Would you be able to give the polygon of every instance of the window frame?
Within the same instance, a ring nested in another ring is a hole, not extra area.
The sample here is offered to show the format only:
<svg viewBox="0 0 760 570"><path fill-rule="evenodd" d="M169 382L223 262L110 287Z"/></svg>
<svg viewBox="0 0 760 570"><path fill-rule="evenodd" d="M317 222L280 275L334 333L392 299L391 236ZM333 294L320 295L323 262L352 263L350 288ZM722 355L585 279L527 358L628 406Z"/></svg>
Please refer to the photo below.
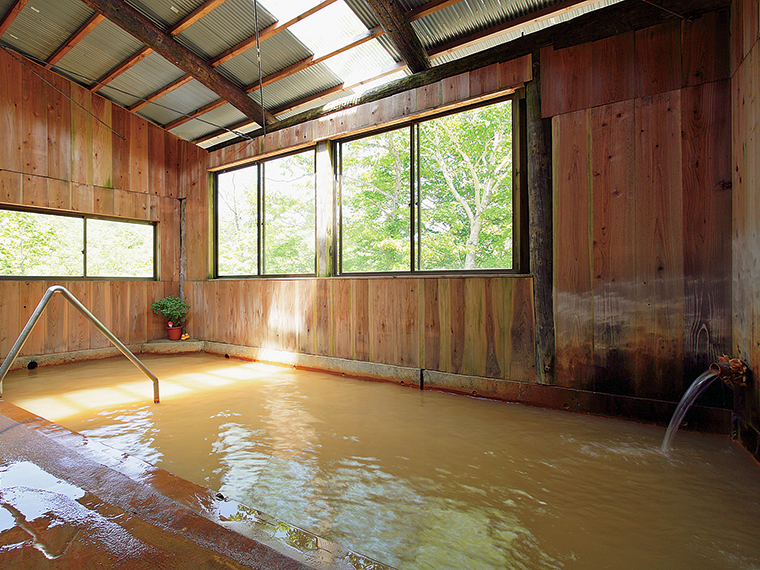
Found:
<svg viewBox="0 0 760 570"><path fill-rule="evenodd" d="M60 217L81 219L83 224L82 241L82 275L45 275L41 276L21 275L0 275L0 280L48 281L53 280L78 281L159 281L159 243L158 222L153 221L81 212L66 211L14 204L4 204L0 204L0 210L13 211ZM152 276L148 277L110 276L87 276L87 220L98 220L152 226L153 253Z"/></svg>
<svg viewBox="0 0 760 570"><path fill-rule="evenodd" d="M213 172L212 195L213 212L212 216L213 224L213 250L212 279L280 278L303 277L315 277L317 273L317 236L315 230L314 241L314 257L313 270L308 273L266 273L265 244L266 237L265 218L265 170L262 166L275 160L309 152L313 153L314 165L313 177L314 187L313 197L314 203L314 226L316 231L317 217L317 174L316 170L317 162L317 150L316 145L267 156L260 159ZM256 187L257 274L219 274L219 231L220 227L219 212L219 175L242 170L256 167Z"/></svg>
<svg viewBox="0 0 760 570"><path fill-rule="evenodd" d="M406 121L355 134L336 140L338 144L338 182L336 190L338 240L337 253L337 276L354 277L402 276L491 275L513 275L527 273L527 201L525 194L527 188L526 149L526 129L522 117L525 112L524 88L505 95L450 108ZM421 258L418 252L420 246L421 216L419 183L420 178L419 139L419 125L425 122L475 109L497 104L512 100L512 107L512 268L462 269L445 269L425 270L420 268ZM410 196L409 200L410 216L410 270L370 271L343 271L343 264L343 144L403 128L410 129L410 165Z"/></svg>

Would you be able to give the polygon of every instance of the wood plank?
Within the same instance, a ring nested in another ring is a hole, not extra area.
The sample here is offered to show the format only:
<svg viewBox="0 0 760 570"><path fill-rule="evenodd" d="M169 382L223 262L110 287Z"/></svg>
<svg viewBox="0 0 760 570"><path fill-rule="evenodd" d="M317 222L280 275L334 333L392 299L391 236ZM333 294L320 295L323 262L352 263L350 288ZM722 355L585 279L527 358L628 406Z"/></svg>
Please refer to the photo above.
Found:
<svg viewBox="0 0 760 570"><path fill-rule="evenodd" d="M333 279L333 325L334 347L334 356L347 359L352 358L353 348L351 292L351 279Z"/></svg>
<svg viewBox="0 0 760 570"><path fill-rule="evenodd" d="M581 44L574 46L556 50L551 47L543 48L540 53L542 70L542 75L545 79L541 84L542 115L544 118L589 107L591 102L592 71L592 44Z"/></svg>
<svg viewBox="0 0 760 570"><path fill-rule="evenodd" d="M488 342L486 331L486 315L487 309L485 297L485 283L483 278L469 277L464 280L464 329L462 365L462 372L469 375L480 376L486 376L486 366Z"/></svg>
<svg viewBox="0 0 760 570"><path fill-rule="evenodd" d="M72 305L66 300L67 320L67 329L65 333L67 351L73 351L86 350L90 348L90 333L89 320L83 315ZM91 283L83 281L71 281L66 284L67 289L89 310L91 310L91 302L90 297Z"/></svg>
<svg viewBox="0 0 760 570"><path fill-rule="evenodd" d="M36 176L48 176L47 119L47 99L50 89L37 74L30 69L26 68L22 72L22 92L21 109L23 136L22 154L23 172Z"/></svg>
<svg viewBox="0 0 760 570"><path fill-rule="evenodd" d="M681 107L680 92L676 91L636 100L635 121L637 135L636 148L636 164L634 176L636 196L636 280L637 340L635 351L636 396L648 398L671 398L678 401L683 391L683 227L681 125Z"/></svg>
<svg viewBox="0 0 760 570"><path fill-rule="evenodd" d="M722 10L705 14L695 20L683 21L682 26L683 48L682 56L683 86L692 86L714 81L723 80L729 78L730 54L730 42L725 41L730 35L729 10Z"/></svg>
<svg viewBox="0 0 760 570"><path fill-rule="evenodd" d="M130 164L130 184L128 189L133 192L149 193L148 183L149 179L148 156L148 125L146 121L136 115L131 115L130 120L129 154Z"/></svg>
<svg viewBox="0 0 760 570"><path fill-rule="evenodd" d="M537 378L536 365L535 329L534 316L534 301L533 280L529 278L511 279L511 305L507 304L507 289L504 294L505 302L505 310L511 313L511 326L505 331L509 334L510 365L508 378L519 381L535 382ZM505 328L507 322L505 318Z"/></svg>
<svg viewBox="0 0 760 570"><path fill-rule="evenodd" d="M111 291L113 282L109 281L91 281L90 302L89 309L96 318L107 328L116 334L113 328L112 317L114 310ZM93 324L89 324L89 328L90 348L103 348L111 346L110 342Z"/></svg>
<svg viewBox="0 0 760 570"><path fill-rule="evenodd" d="M130 175L131 171L130 150L131 128L132 122L130 113L120 107L112 107L112 119L114 133L112 135L113 187L119 189L130 189Z"/></svg>
<svg viewBox="0 0 760 570"><path fill-rule="evenodd" d="M525 84L533 78L533 63L531 54L528 54L499 64L498 74L499 78L499 86L503 89L517 87Z"/></svg>
<svg viewBox="0 0 760 570"><path fill-rule="evenodd" d="M419 279L397 279L390 282L390 291L394 291L393 302L393 313L396 323L394 330L393 341L395 345L395 364L408 367L419 368L419 346L418 295Z"/></svg>
<svg viewBox="0 0 760 570"><path fill-rule="evenodd" d="M634 35L632 31L627 33L596 41L592 45L593 91L590 102L594 105L601 105L634 98L635 71L634 54Z"/></svg>
<svg viewBox="0 0 760 570"><path fill-rule="evenodd" d="M637 240L635 220L634 167L635 161L634 104L633 99L596 108L591 111L591 157L593 205L593 313L594 317L593 340L595 372L594 389L600 392L627 395L633 395L635 391L632 358L636 339L635 254Z"/></svg>
<svg viewBox="0 0 760 570"><path fill-rule="evenodd" d="M22 203L23 191L23 180L24 176L19 172L12 172L4 170L0 170L0 201L11 203Z"/></svg>
<svg viewBox="0 0 760 570"><path fill-rule="evenodd" d="M71 135L72 169L71 175L73 183L94 184L93 169L93 127L91 117L88 113L92 111L92 94L87 90L72 84L71 89L71 118L72 122Z"/></svg>
<svg viewBox="0 0 760 570"><path fill-rule="evenodd" d="M44 281L24 281L19 283L19 312L18 316L23 328L26 324L45 293L47 286ZM19 355L38 355L44 353L45 341L47 334L47 321L43 315L37 322Z"/></svg>
<svg viewBox="0 0 760 570"><path fill-rule="evenodd" d="M47 185L48 190L47 195L47 204L49 207L66 210L71 209L71 184L69 181L50 178Z"/></svg>
<svg viewBox="0 0 760 570"><path fill-rule="evenodd" d="M47 73L46 78L54 86L47 89L47 95L48 107L47 113L48 133L47 147L48 159L48 177L67 181L71 180L72 153L71 144L71 104L69 98L72 84L66 79L54 73Z"/></svg>
<svg viewBox="0 0 760 570"><path fill-rule="evenodd" d="M370 362L392 364L394 360L392 334L393 320L391 316L391 305L389 299L388 278L371 279L369 292L371 335L371 341Z"/></svg>
<svg viewBox="0 0 760 570"><path fill-rule="evenodd" d="M469 96L476 97L488 94L493 93L499 90L499 71L497 63L491 65L471 70L469 73Z"/></svg>
<svg viewBox="0 0 760 570"><path fill-rule="evenodd" d="M451 286L451 278L445 277L438 280L438 293L440 328L440 351L439 366L438 370L445 372L451 371L452 321Z"/></svg>
<svg viewBox="0 0 760 570"><path fill-rule="evenodd" d="M636 82L635 97L643 97L669 91L680 88L682 84L681 49L681 23L673 20L665 23L635 32L634 58L636 69L635 74Z"/></svg>
<svg viewBox="0 0 760 570"><path fill-rule="evenodd" d="M48 179L45 177L30 175L26 174L23 178L23 203L26 205L44 207L48 207Z"/></svg>
<svg viewBox="0 0 760 570"><path fill-rule="evenodd" d="M362 361L366 361L370 360L371 323L370 318L369 279L352 279L352 318L353 358Z"/></svg>
<svg viewBox="0 0 760 570"><path fill-rule="evenodd" d="M684 236L684 372L687 380L695 378L722 354L729 353L731 344L732 230L724 215L731 207L731 187L729 91L727 82L714 82L682 90L682 125Z"/></svg>
<svg viewBox="0 0 760 570"><path fill-rule="evenodd" d="M449 294L448 296L449 308L448 314L449 318L449 327L451 332L449 340L450 344L450 360L447 372L458 373L464 373L464 365L466 309L465 280L462 278L451 278L448 283L449 287Z"/></svg>
<svg viewBox="0 0 760 570"><path fill-rule="evenodd" d="M500 363L504 358L504 344L499 340L503 340L503 335L499 334L499 329L504 308L503 301L500 294L503 278L485 278L483 282L484 320L484 328L483 333L485 340L484 375L493 378L503 378L503 373Z"/></svg>
<svg viewBox="0 0 760 570"><path fill-rule="evenodd" d="M148 319L149 304L147 296L147 283L140 281L128 282L129 306L128 304L130 325L129 336L129 342L134 344L139 343L143 343L147 341Z"/></svg>
<svg viewBox="0 0 760 570"><path fill-rule="evenodd" d="M438 285L440 280L431 278L424 281L424 362L423 367L426 369L440 371L441 322L440 318Z"/></svg>
<svg viewBox="0 0 760 570"><path fill-rule="evenodd" d="M113 106L111 102L95 94L92 98L92 110L94 117L90 119L92 123L93 149L93 185L112 188L114 184L113 157L113 143L114 135L112 131L113 120L112 111Z"/></svg>
<svg viewBox="0 0 760 570"><path fill-rule="evenodd" d="M0 168L18 172L23 172L23 161L22 150L24 137L23 133L22 110L19 106L19 102L22 102L22 65L4 51L0 51L0 130L5 138L0 148Z"/></svg>
<svg viewBox="0 0 760 570"><path fill-rule="evenodd" d="M150 126L148 130L148 187L150 194L161 196L166 196L166 186L165 182L166 168L165 146L167 138L165 131L154 127Z"/></svg>
<svg viewBox="0 0 760 570"><path fill-rule="evenodd" d="M20 295L20 287L23 282L15 281L0 281L0 357L4 359L7 356L21 331L25 323L21 319L19 315L21 302Z"/></svg>
<svg viewBox="0 0 760 570"><path fill-rule="evenodd" d="M332 294L331 278L319 278L316 282L316 302L315 325L316 349L316 355L331 356L332 342L331 334Z"/></svg>
<svg viewBox="0 0 760 570"><path fill-rule="evenodd" d="M554 117L552 138L555 150L553 183L554 187L554 237L556 368L556 383L562 386L593 390L593 300L591 279L590 206L590 182L588 136L590 128L588 111L578 111Z"/></svg>

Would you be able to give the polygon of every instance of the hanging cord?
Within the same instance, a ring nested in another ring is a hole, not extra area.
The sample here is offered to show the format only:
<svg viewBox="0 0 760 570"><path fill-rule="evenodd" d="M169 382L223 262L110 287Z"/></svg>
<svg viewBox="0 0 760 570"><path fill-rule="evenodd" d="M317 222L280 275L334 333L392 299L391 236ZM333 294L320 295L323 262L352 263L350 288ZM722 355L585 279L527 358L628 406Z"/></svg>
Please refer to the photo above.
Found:
<svg viewBox="0 0 760 570"><path fill-rule="evenodd" d="M260 106L262 110L262 122L263 134L266 135L266 122L264 114L263 79L262 72L261 54L259 36L259 27L257 6L258 4L257 0L253 0L254 8L254 19L257 56L258 68L259 84Z"/></svg>
<svg viewBox="0 0 760 570"><path fill-rule="evenodd" d="M145 98L101 82L95 81L88 77L74 71L55 65L53 65L50 70L58 73L81 78L84 82L100 85L118 93L137 99L139 101L147 103L172 112L195 121L200 122L235 135L247 140L253 140L253 137L245 133L232 129L223 126L172 108L154 101L150 101ZM12 57L69 100L76 104L86 112L112 131L115 135L119 136L123 141L127 139L117 132L65 93L60 90L49 82L32 68L25 64L23 60L18 58L13 54L17 54L38 64L45 65L45 61L30 55L24 54L5 44L0 41L0 47ZM117 105L120 103L113 102Z"/></svg>

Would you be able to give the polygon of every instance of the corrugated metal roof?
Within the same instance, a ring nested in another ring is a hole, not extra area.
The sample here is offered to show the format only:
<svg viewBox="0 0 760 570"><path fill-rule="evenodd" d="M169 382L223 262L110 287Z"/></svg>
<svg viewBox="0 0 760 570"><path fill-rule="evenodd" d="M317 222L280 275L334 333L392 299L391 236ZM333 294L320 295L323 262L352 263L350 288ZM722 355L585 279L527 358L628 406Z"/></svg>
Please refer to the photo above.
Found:
<svg viewBox="0 0 760 570"><path fill-rule="evenodd" d="M245 40L255 35L254 14L254 8L251 0L228 0L175 38L182 44L208 59L217 55ZM259 5L258 13L259 25L261 29L274 23L276 19Z"/></svg>
<svg viewBox="0 0 760 570"><path fill-rule="evenodd" d="M45 60L85 22L95 12L77 0L35 0L32 4L28 4L13 21L3 36L2 40L21 52L40 60Z"/></svg>
<svg viewBox="0 0 760 570"><path fill-rule="evenodd" d="M108 20L104 20L60 61L58 65L64 69L77 72L78 82L88 84L100 78L143 47L143 44L126 32Z"/></svg>
<svg viewBox="0 0 760 570"><path fill-rule="evenodd" d="M293 34L286 30L261 42L262 72L264 77L309 57L313 55L310 50L299 41ZM248 85L258 81L258 65L256 48L253 47L221 65L218 69L227 76L238 77L243 84Z"/></svg>
<svg viewBox="0 0 760 570"><path fill-rule="evenodd" d="M336 86L342 83L341 79L337 76L324 64L319 64L287 77L269 86L264 86L264 102L267 109L277 109L293 102ZM258 92L254 100L259 101Z"/></svg>
<svg viewBox="0 0 760 570"><path fill-rule="evenodd" d="M165 29L174 25L203 4L206 0L128 0L126 1L137 9L161 28Z"/></svg>
<svg viewBox="0 0 760 570"><path fill-rule="evenodd" d="M139 114L159 124L167 124L207 104L219 99L219 96L196 80L193 80L166 95L157 101L158 104L149 104L139 111Z"/></svg>
<svg viewBox="0 0 760 570"><path fill-rule="evenodd" d="M153 52L137 64L116 78L105 87L101 88L101 94L126 107L133 105L167 84L183 76L184 72L169 62L157 53Z"/></svg>
<svg viewBox="0 0 760 570"><path fill-rule="evenodd" d="M221 107L203 115L199 120L193 120L177 127L170 132L186 140L194 140L219 130L221 126L233 125L245 120L245 115L231 105L227 104ZM252 129L259 128L256 124Z"/></svg>

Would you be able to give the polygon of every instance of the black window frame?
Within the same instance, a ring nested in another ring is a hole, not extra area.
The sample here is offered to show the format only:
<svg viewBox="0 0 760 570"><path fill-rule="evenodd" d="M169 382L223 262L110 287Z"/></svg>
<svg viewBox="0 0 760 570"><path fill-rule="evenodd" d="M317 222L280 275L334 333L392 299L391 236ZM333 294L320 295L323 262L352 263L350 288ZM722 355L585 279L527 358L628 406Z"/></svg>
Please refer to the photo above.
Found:
<svg viewBox="0 0 760 570"><path fill-rule="evenodd" d="M355 277L364 276L460 275L497 274L513 275L527 272L527 198L524 193L527 187L525 162L526 158L526 129L522 118L525 112L524 89L510 94L471 104L459 106L405 122L383 126L377 129L339 139L337 156L338 186L336 190L338 242L337 250L337 276ZM420 268L421 260L419 253L421 224L420 191L419 185L420 175L419 138L419 125L425 122L475 109L497 104L512 100L512 107L512 268L491 268L477 269L473 268L428 270ZM410 176L410 195L409 199L410 217L410 270L366 271L343 271L343 258L343 144L384 133L405 128L410 130L410 163L414 169Z"/></svg>
<svg viewBox="0 0 760 570"><path fill-rule="evenodd" d="M262 159L233 167L220 170L213 173L213 257L212 278L217 279L313 277L317 275L317 237L315 231L314 240L314 251L313 270L308 273L266 273L265 244L266 237L265 218L265 192L264 173L267 163L275 160L309 152L313 153L314 163L314 192L313 196L314 204L314 225L316 229L317 215L317 191L316 187L317 175L316 169L317 161L317 150L316 145L279 154L268 156ZM256 198L257 256L257 274L219 274L219 175L251 168L256 168L256 179L257 183Z"/></svg>

